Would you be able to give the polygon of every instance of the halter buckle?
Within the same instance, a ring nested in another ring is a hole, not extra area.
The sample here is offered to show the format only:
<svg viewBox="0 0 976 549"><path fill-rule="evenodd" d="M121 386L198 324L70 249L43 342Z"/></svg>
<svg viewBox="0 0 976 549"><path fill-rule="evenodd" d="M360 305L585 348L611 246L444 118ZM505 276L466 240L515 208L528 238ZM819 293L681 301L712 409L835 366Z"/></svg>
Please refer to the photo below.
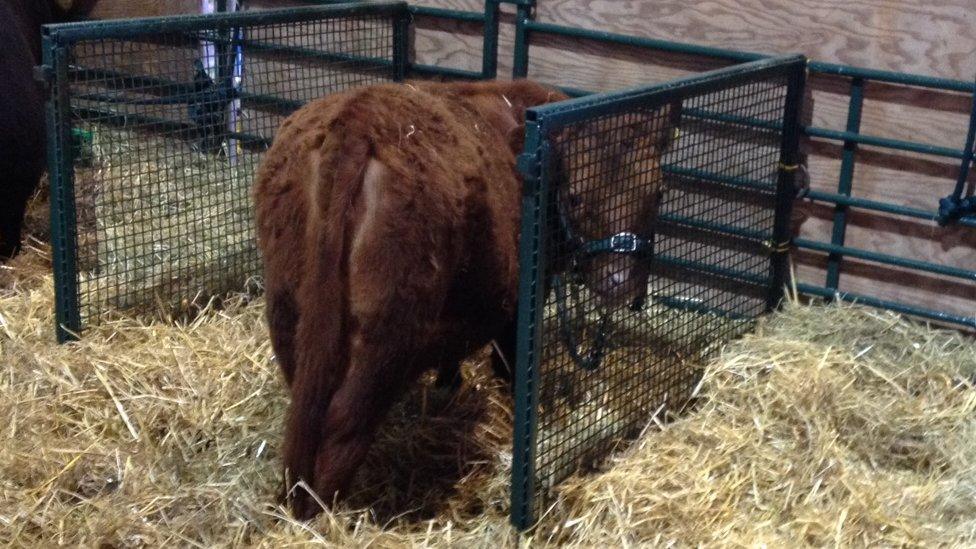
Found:
<svg viewBox="0 0 976 549"><path fill-rule="evenodd" d="M637 235L633 233L624 231L616 234L610 237L610 248L613 253L633 253L637 251L639 246L639 239Z"/></svg>

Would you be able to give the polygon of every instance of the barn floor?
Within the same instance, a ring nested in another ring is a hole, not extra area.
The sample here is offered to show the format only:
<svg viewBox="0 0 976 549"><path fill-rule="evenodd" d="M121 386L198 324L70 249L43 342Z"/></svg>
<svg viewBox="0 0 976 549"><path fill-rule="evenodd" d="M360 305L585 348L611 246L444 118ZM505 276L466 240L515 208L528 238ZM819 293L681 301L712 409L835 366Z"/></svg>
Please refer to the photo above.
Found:
<svg viewBox="0 0 976 549"><path fill-rule="evenodd" d="M52 340L52 288L46 249L36 244L0 273L0 544L18 546L59 544L93 546L275 546L312 541L328 545L510 547L518 540L507 523L511 403L476 359L466 366L466 384L454 398L421 386L395 411L360 474L350 504L309 524L294 523L276 503L281 418L286 402L263 327L263 303L229 304L184 327L124 320L93 329L81 343L58 347ZM976 541L976 351L971 338L910 323L894 315L846 306L813 307L791 304L752 334L726 348L707 370L698 412L660 429L652 429L613 458L604 471L567 481L552 509L526 541L536 545L853 545L972 546Z"/></svg>

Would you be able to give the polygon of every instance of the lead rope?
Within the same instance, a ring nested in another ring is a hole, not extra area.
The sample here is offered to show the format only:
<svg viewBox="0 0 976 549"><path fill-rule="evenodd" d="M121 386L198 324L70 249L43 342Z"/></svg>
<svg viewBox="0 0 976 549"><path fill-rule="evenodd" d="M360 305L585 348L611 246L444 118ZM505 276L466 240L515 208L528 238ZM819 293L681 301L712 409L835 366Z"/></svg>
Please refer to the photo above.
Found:
<svg viewBox="0 0 976 549"><path fill-rule="evenodd" d="M573 361L581 368L588 371L596 370L602 362L606 351L611 314L604 308L597 326L597 332L589 351L585 353L580 353L580 345L573 332L566 304L567 299L566 288L562 279L562 275L556 274L551 278L556 296L557 322L559 331L568 352ZM574 285L573 294L573 301L579 303L578 295Z"/></svg>

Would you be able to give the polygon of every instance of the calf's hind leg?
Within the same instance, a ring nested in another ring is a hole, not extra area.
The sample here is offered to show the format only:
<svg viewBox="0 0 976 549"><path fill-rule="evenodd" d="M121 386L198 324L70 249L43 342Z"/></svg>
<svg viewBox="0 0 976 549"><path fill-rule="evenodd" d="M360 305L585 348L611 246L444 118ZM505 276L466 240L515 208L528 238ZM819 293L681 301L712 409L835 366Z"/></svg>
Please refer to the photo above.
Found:
<svg viewBox="0 0 976 549"><path fill-rule="evenodd" d="M377 430L392 406L402 395L406 387L416 380L420 370L413 364L405 363L401 357L410 355L403 353L393 353L379 345L364 345L354 340L350 353L349 370L328 405L321 427L322 438L316 454L313 490L329 506L335 497L347 497L350 484L373 442ZM305 495L296 494L294 506L295 514L301 518L308 518L319 511L317 504Z"/></svg>

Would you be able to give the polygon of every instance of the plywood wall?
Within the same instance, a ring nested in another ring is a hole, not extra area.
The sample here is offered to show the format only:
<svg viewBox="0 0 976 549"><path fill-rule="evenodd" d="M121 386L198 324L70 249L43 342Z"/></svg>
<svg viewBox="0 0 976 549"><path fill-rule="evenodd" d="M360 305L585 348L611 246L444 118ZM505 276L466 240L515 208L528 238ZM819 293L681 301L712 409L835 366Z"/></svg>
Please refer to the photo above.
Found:
<svg viewBox="0 0 976 549"><path fill-rule="evenodd" d="M914 0L658 0L636 1L578 0L538 0L536 20L634 35L764 53L803 53L817 60L966 80L976 76L976 15L972 0L921 2ZM530 76L544 81L595 90L655 82L715 67L699 59L541 36L531 43ZM868 84L861 132L961 149L963 144L971 98L963 94L941 93L880 84ZM942 228L929 222L856 210L851 216L846 245L976 270L976 229ZM934 210L940 197L950 194L958 169L958 161L864 147L858 152L853 195ZM971 316L976 314L976 281L925 275L853 260L844 260L841 289ZM417 32L417 55L420 61L478 70L478 36L458 34L472 30L418 22L429 29ZM843 130L846 121L848 80L816 78L811 81L813 104L809 117L816 126ZM841 150L837 143L815 141L807 143L810 182L815 189L836 192ZM802 203L797 206L806 219L801 228L802 237L829 241L833 207ZM824 284L826 257L815 253L795 254L800 281ZM423 5L478 10L483 2L476 0L418 0ZM510 71L511 27L503 27L501 71Z"/></svg>

